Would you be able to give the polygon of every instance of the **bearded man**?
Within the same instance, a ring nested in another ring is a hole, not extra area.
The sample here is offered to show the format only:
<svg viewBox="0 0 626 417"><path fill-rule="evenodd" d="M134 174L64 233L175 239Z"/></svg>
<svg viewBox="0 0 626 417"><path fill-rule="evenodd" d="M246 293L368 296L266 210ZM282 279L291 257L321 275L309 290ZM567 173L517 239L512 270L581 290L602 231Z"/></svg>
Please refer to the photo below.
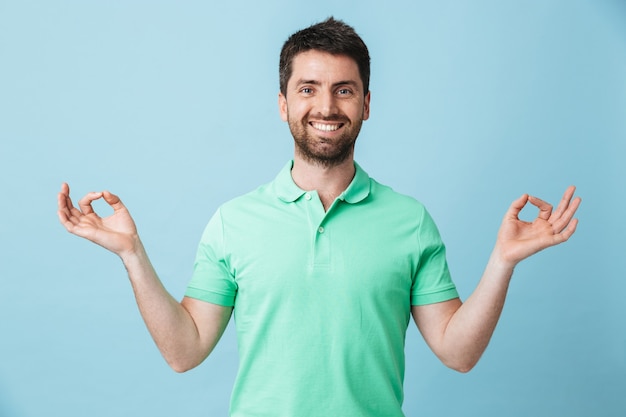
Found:
<svg viewBox="0 0 626 417"><path fill-rule="evenodd" d="M118 197L108 191L89 193L73 207L67 184L63 184L58 200L60 221L70 232L93 241L119 255L128 272L141 313L161 353L174 370L182 372L197 366L210 354L234 314L241 362L232 395L230 412L232 416L373 416L403 416L404 340L411 316L431 349L445 365L464 373L471 369L483 353L498 321L515 264L540 250L566 241L575 232L577 221L573 216L580 203L570 186L555 210L546 202L525 194L512 203L504 218L491 256L475 292L462 304L448 270L444 246L433 220L421 203L373 180L354 160L354 148L361 125L370 116L370 59L366 45L350 26L332 18L292 34L283 47L280 59L280 90L278 101L281 118L288 123L295 145L294 156L271 183L222 205L210 220L199 245L194 272L183 300L179 303L164 289L148 258L130 214ZM103 219L92 210L92 201L102 198L115 209L113 215ZM540 210L534 222L519 221L518 214L528 202Z"/></svg>

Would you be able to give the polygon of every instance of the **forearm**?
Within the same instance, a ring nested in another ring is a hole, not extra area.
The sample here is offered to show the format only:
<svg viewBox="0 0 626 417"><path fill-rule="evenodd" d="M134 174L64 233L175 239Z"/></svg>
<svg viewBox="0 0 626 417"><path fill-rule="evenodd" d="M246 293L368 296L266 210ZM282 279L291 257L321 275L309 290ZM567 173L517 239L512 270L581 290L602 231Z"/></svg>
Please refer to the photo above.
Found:
<svg viewBox="0 0 626 417"><path fill-rule="evenodd" d="M120 255L129 276L139 310L150 333L161 353L170 366L177 371L183 371L198 365L208 354L208 350L202 342L197 328L192 317L184 307L167 292L158 277L138 237L137 236L135 248L131 251Z"/></svg>
<svg viewBox="0 0 626 417"><path fill-rule="evenodd" d="M185 297L181 303L177 302L165 289L155 273L137 233L135 223L119 197L107 191L87 193L78 203L78 208L74 207L69 195L69 186L64 182L57 199L59 219L68 232L91 241L118 255L122 260L128 272L140 312L152 336L165 359L175 371L185 371L198 365L211 351L221 336L230 318L232 308L208 303ZM102 198L115 210L111 216L102 218L95 213L91 203Z"/></svg>
<svg viewBox="0 0 626 417"><path fill-rule="evenodd" d="M496 248L490 258L479 284L471 295L458 309L451 317L443 336L442 347L447 364L452 368L465 372L470 370L478 361L485 350L492 336L502 311L514 266L502 260Z"/></svg>
<svg viewBox="0 0 626 417"><path fill-rule="evenodd" d="M581 201L579 197L573 198L575 187L571 186L565 192L561 201L554 212L551 205L535 197L525 194L511 204L503 220L495 246L484 273L476 289L463 305L458 299L427 306L413 306L413 314L416 322L432 349L445 364L460 371L468 371L474 366L488 345L501 313L515 265L523 260L544 249L567 241L575 231L578 223L573 217ZM538 217L531 223L519 220L519 214L528 201L539 209Z"/></svg>

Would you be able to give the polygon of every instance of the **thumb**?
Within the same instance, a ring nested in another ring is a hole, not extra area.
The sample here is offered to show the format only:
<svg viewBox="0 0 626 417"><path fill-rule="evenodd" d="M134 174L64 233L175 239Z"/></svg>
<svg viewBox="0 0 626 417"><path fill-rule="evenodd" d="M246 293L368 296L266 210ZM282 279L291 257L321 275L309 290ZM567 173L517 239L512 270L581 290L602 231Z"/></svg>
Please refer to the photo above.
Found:
<svg viewBox="0 0 626 417"><path fill-rule="evenodd" d="M527 203L529 199L529 194L524 194L520 197L512 202L505 216L506 218L511 219L518 219L519 214L524 207Z"/></svg>
<svg viewBox="0 0 626 417"><path fill-rule="evenodd" d="M118 196L109 192L110 191L104 191L103 190L102 195L105 201L116 211L121 209L125 209L125 205L123 204Z"/></svg>

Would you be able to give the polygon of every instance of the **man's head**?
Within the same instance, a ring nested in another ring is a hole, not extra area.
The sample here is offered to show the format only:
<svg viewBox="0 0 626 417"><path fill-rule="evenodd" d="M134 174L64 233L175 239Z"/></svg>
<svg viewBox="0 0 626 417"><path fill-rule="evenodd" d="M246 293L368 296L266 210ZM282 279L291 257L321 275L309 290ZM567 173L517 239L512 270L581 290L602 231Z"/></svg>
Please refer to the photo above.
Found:
<svg viewBox="0 0 626 417"><path fill-rule="evenodd" d="M295 160L303 160L309 163L329 168L340 165L353 158L354 146L363 121L369 118L370 93L367 89L369 78L369 55L363 42L350 26L331 18L326 21L302 30L291 36L283 48L281 55L281 91L278 98L279 110L282 119L287 122L295 142Z"/></svg>
<svg viewBox="0 0 626 417"><path fill-rule="evenodd" d="M366 45L352 27L332 17L326 20L299 31L290 36L283 46L280 57L279 70L280 90L283 95L287 95L287 85L292 73L293 60L298 54L312 50L316 50L334 55L341 55L346 56L354 60L358 67L364 94L369 93L370 63L370 57Z"/></svg>

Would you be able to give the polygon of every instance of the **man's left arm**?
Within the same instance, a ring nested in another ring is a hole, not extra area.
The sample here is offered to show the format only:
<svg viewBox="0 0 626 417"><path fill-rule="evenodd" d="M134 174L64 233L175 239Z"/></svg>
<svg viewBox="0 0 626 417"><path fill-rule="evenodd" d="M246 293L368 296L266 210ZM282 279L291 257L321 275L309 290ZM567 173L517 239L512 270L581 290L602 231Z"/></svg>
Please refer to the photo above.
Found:
<svg viewBox="0 0 626 417"><path fill-rule="evenodd" d="M439 303L412 307L413 318L428 345L444 364L460 372L467 372L473 368L486 348L492 335L502 310L510 281L515 267L520 261L544 249L567 241L575 231L578 221L573 217L581 202L579 197L573 198L575 187L571 186L566 191L555 211L549 203L525 194L512 203L503 220L495 246L478 286L463 304L458 298ZM519 213L528 202L540 209L535 221L529 222L519 220Z"/></svg>

